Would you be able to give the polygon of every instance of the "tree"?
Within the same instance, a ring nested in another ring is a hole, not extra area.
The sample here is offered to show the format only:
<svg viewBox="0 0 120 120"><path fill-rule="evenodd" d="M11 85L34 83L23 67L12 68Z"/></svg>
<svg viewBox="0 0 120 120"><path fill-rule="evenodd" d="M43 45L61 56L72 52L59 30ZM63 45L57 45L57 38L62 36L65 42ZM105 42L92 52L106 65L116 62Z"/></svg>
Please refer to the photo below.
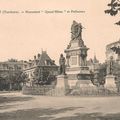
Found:
<svg viewBox="0 0 120 120"><path fill-rule="evenodd" d="M11 71L7 72L3 72L5 73L1 74L0 79L0 90L20 90L22 88L22 84L24 84L25 83L27 79L27 75L21 71Z"/></svg>
<svg viewBox="0 0 120 120"><path fill-rule="evenodd" d="M105 78L107 74L106 72L107 66L107 65L108 64L104 63L100 65L99 72L98 76L99 76L98 80L100 85L104 85L105 83Z"/></svg>
<svg viewBox="0 0 120 120"><path fill-rule="evenodd" d="M50 74L49 70L38 67L34 70L33 80L34 78L34 83L38 85L49 85L53 83L51 82L55 82L56 78L56 76L51 74Z"/></svg>
<svg viewBox="0 0 120 120"><path fill-rule="evenodd" d="M120 0L111 0L111 3L108 4L108 7L111 7L109 9L105 10L105 13L112 15L110 16L115 16L119 13L120 9ZM119 21L114 24L119 25L120 25L120 21Z"/></svg>
<svg viewBox="0 0 120 120"><path fill-rule="evenodd" d="M117 62L115 62L113 67L114 69L113 70L113 74L115 77L115 81L118 93L119 91L120 93L120 64Z"/></svg>
<svg viewBox="0 0 120 120"><path fill-rule="evenodd" d="M26 82L28 77L25 73L21 71L18 71L14 73L12 77L13 77L12 82L13 80L13 83L18 91L19 90L22 88L22 84L23 86Z"/></svg>

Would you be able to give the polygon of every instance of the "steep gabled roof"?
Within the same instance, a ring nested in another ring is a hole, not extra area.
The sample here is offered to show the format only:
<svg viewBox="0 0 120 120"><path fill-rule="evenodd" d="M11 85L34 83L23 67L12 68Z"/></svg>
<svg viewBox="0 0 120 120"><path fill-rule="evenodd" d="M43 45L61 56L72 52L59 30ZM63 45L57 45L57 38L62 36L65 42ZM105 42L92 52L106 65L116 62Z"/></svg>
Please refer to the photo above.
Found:
<svg viewBox="0 0 120 120"><path fill-rule="evenodd" d="M46 51L42 51L42 53L38 59L38 61L39 61L37 65L40 66L56 66L56 65L53 60L49 57Z"/></svg>
<svg viewBox="0 0 120 120"><path fill-rule="evenodd" d="M96 55L94 55L93 63L94 62L95 63L99 63L99 62L96 57Z"/></svg>

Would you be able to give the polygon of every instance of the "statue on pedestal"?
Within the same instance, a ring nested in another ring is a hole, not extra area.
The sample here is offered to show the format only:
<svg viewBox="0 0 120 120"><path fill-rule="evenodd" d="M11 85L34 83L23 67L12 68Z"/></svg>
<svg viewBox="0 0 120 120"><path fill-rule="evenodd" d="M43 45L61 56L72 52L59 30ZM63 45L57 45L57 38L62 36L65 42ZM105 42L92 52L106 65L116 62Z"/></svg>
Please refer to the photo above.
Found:
<svg viewBox="0 0 120 120"><path fill-rule="evenodd" d="M60 56L59 63L60 67L59 68L59 74L61 75L65 75L66 74L65 71L65 63L66 61L64 56L63 55L62 53Z"/></svg>
<svg viewBox="0 0 120 120"><path fill-rule="evenodd" d="M76 21L73 21L73 23L71 27L71 40L80 40L80 44L83 45L84 45L84 43L82 39L82 31L83 27L82 27L81 23L77 23Z"/></svg>
<svg viewBox="0 0 120 120"><path fill-rule="evenodd" d="M112 75L113 73L113 57L111 55L110 59L107 64L107 75Z"/></svg>

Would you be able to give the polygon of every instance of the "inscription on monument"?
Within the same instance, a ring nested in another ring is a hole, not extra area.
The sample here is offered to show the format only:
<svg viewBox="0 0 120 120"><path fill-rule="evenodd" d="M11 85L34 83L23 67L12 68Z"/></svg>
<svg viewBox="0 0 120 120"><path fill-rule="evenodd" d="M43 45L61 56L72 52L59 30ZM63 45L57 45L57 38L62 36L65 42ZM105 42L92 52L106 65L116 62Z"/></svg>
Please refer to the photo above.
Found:
<svg viewBox="0 0 120 120"><path fill-rule="evenodd" d="M75 56L73 57L71 57L71 65L77 65L77 57Z"/></svg>

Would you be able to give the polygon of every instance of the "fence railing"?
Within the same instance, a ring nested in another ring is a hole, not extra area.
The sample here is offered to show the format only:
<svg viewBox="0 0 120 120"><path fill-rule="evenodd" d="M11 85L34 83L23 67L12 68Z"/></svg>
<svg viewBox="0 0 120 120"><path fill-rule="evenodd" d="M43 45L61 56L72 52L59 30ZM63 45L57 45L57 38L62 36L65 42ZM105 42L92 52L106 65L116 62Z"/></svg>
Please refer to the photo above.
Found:
<svg viewBox="0 0 120 120"><path fill-rule="evenodd" d="M69 95L76 96L76 95L81 96L110 96L119 95L119 91L118 93L117 88L113 87L106 88L102 87L103 88L95 87L82 87L84 88L80 88L72 89Z"/></svg>
<svg viewBox="0 0 120 120"><path fill-rule="evenodd" d="M22 91L23 94L27 94L36 95L46 95L44 94L51 90L55 88L52 86L23 86Z"/></svg>
<svg viewBox="0 0 120 120"><path fill-rule="evenodd" d="M88 87L76 88L70 89L60 88L56 88L53 86L34 86L36 87L30 86L24 86L22 90L23 95L24 94L33 95L40 95L55 96L66 96L64 95L71 96L112 96L119 95L119 91L118 93L117 88L113 87L106 88L102 87L103 88L93 87Z"/></svg>

